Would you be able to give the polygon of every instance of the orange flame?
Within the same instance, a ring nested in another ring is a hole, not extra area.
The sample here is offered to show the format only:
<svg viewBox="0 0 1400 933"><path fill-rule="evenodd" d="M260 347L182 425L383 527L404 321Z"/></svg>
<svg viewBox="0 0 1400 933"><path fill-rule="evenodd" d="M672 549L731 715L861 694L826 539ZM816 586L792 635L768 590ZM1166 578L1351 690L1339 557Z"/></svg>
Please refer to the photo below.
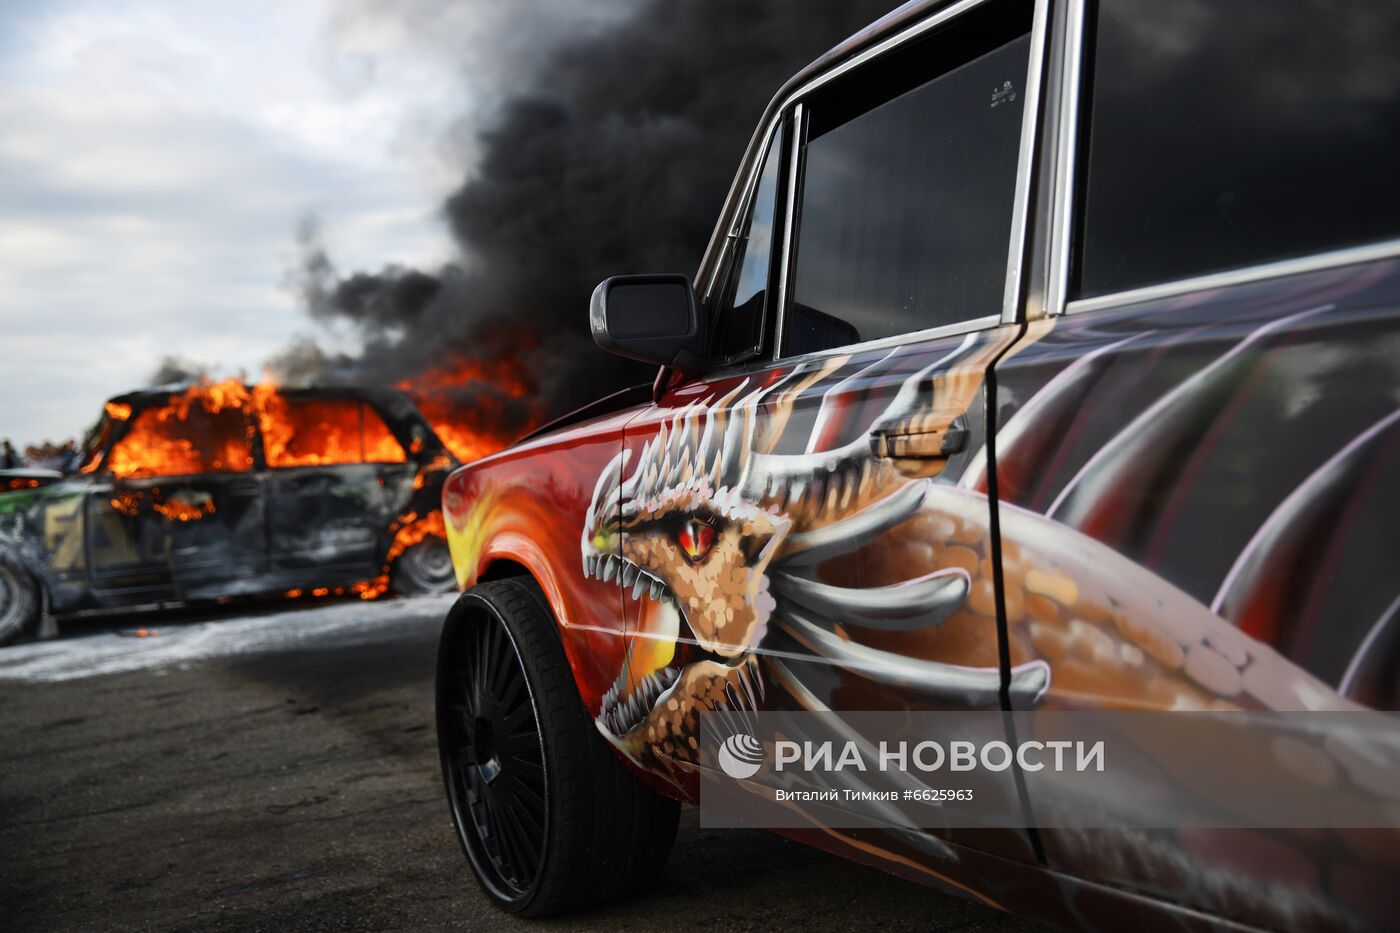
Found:
<svg viewBox="0 0 1400 933"><path fill-rule="evenodd" d="M179 475L216 471L239 472L252 470L252 460L249 433L243 413L250 400L250 393L239 381L232 379L220 383L195 386L171 398L168 404L141 412L132 423L129 432L113 447L106 464L114 476L124 478L164 475ZM210 416L207 426L202 426L198 447L187 429L190 412L199 408ZM127 418L131 413L127 405L109 407L109 416L119 419L123 408Z"/></svg>
<svg viewBox="0 0 1400 933"><path fill-rule="evenodd" d="M424 416L444 443L461 462L470 462L502 449L522 433L542 423L543 411L531 399L535 392L513 354L502 353L497 359L486 361L455 356L434 368L396 384L396 388L409 393ZM519 400L520 412L508 412L502 399ZM534 340L530 335L519 335L516 343L529 347ZM477 384L490 386L491 392L470 392ZM469 393L470 402L462 400Z"/></svg>
<svg viewBox="0 0 1400 933"><path fill-rule="evenodd" d="M376 599L388 590L391 581L388 570L396 558L409 548L430 536L437 536L445 541L447 537L443 513L437 509L420 518L415 512L408 512L398 518L390 529L394 536L385 558L384 572L372 579L358 582L351 587L351 592L366 600Z"/></svg>
<svg viewBox="0 0 1400 933"><path fill-rule="evenodd" d="M174 500L154 502L152 506L154 511L168 519L181 522L187 522L201 519L215 511L214 503L210 500L205 500L201 505L197 506Z"/></svg>
<svg viewBox="0 0 1400 933"><path fill-rule="evenodd" d="M136 516L140 509L141 495L137 493L126 491L121 491L110 500L113 508L120 513L129 516Z"/></svg>
<svg viewBox="0 0 1400 933"><path fill-rule="evenodd" d="M262 433L266 460L271 468L350 463L403 463L408 457L375 409L356 399L289 399L272 383L261 383L250 388L235 379L195 385L171 398L165 405L140 411L127 434L114 446L106 464L115 477L126 478L211 472L240 472L252 469L251 420L255 418ZM108 402L107 411L112 420L125 421L133 416L129 405ZM192 427L189 423L193 411L203 411L207 417Z"/></svg>
<svg viewBox="0 0 1400 933"><path fill-rule="evenodd" d="M271 468L355 462L394 463L406 461L405 452L377 412L363 402L337 399L300 399L290 401L280 393L275 385L264 383L253 388L254 406L263 438L265 458Z"/></svg>

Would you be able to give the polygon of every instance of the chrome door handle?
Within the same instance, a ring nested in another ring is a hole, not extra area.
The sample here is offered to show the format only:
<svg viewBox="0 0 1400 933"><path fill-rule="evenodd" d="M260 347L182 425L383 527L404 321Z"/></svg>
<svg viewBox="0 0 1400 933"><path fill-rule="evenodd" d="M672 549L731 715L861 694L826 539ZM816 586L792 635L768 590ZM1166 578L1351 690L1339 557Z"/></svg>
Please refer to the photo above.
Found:
<svg viewBox="0 0 1400 933"><path fill-rule="evenodd" d="M960 414L947 419L935 412L917 419L921 424L903 423L873 430L870 435L871 450L876 458L897 460L922 459L945 459L965 449L968 435L965 417Z"/></svg>

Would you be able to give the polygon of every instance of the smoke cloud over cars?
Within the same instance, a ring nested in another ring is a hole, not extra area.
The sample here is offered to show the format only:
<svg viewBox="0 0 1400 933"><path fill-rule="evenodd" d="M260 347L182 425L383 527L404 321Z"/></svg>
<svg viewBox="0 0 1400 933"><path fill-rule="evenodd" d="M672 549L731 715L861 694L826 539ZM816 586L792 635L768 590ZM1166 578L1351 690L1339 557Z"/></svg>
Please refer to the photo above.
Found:
<svg viewBox="0 0 1400 933"><path fill-rule="evenodd" d="M734 0L649 0L633 5L610 4L589 24L569 23L545 53L534 44L526 60L498 68L504 79L518 82L468 138L465 150L476 158L441 209L460 256L444 265L421 269L392 264L376 270L341 270L323 246L315 217L304 218L298 232L301 257L295 283L313 320L323 325L349 324L363 342L362 353L325 354L315 342L301 342L273 361L272 369L287 379L401 384L421 397L428 382L449 395L452 415L507 440L517 432L611 390L650 379L650 371L594 349L584 321L590 288L611 273L695 270L739 156L769 95L792 73L891 7L890 0L779 0L759 6ZM450 45L449 26L414 2L391 7L404 29L438 50ZM340 8L340 21L390 14L355 3ZM515 359L504 374L501 360Z"/></svg>

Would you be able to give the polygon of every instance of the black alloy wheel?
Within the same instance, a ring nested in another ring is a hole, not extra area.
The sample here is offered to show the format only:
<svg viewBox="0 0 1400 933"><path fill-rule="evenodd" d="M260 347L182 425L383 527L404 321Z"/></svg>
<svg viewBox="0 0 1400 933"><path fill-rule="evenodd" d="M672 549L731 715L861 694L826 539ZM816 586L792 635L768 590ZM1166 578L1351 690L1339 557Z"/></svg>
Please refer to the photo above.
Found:
<svg viewBox="0 0 1400 933"><path fill-rule="evenodd" d="M440 756L450 808L462 847L480 887L497 907L517 915L542 916L599 904L653 885L663 870L677 830L679 805L635 776L600 734L580 697L554 618L539 586L530 577L512 577L479 584L458 598L445 623L439 649L437 677L437 721Z"/></svg>
<svg viewBox="0 0 1400 933"><path fill-rule="evenodd" d="M530 894L542 866L548 817L546 770L537 714L518 649L502 621L492 614L482 614L459 645L458 665L445 686L444 759L449 797L466 852L481 883L500 901L516 901Z"/></svg>

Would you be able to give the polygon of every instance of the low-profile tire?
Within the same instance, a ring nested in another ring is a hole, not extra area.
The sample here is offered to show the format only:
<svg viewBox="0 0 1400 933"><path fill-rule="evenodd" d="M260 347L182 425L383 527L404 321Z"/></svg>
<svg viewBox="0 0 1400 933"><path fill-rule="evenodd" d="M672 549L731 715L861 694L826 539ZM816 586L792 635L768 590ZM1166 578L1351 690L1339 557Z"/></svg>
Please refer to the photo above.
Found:
<svg viewBox="0 0 1400 933"><path fill-rule="evenodd" d="M456 578L447 542L438 536L430 535L408 548L396 558L390 572L392 585L396 592L406 595L423 595L451 592L456 586Z"/></svg>
<svg viewBox="0 0 1400 933"><path fill-rule="evenodd" d="M38 584L18 557L4 548L0 548L0 646L8 645L26 636L33 636L38 630L42 614L42 602Z"/></svg>
<svg viewBox="0 0 1400 933"><path fill-rule="evenodd" d="M463 594L447 619L439 649L437 681L437 725L442 768L454 824L475 877L490 901L510 913L542 917L607 902L646 886L660 875L675 837L680 806L634 777L604 740L584 710L547 603L532 578L518 577L484 583Z"/></svg>

